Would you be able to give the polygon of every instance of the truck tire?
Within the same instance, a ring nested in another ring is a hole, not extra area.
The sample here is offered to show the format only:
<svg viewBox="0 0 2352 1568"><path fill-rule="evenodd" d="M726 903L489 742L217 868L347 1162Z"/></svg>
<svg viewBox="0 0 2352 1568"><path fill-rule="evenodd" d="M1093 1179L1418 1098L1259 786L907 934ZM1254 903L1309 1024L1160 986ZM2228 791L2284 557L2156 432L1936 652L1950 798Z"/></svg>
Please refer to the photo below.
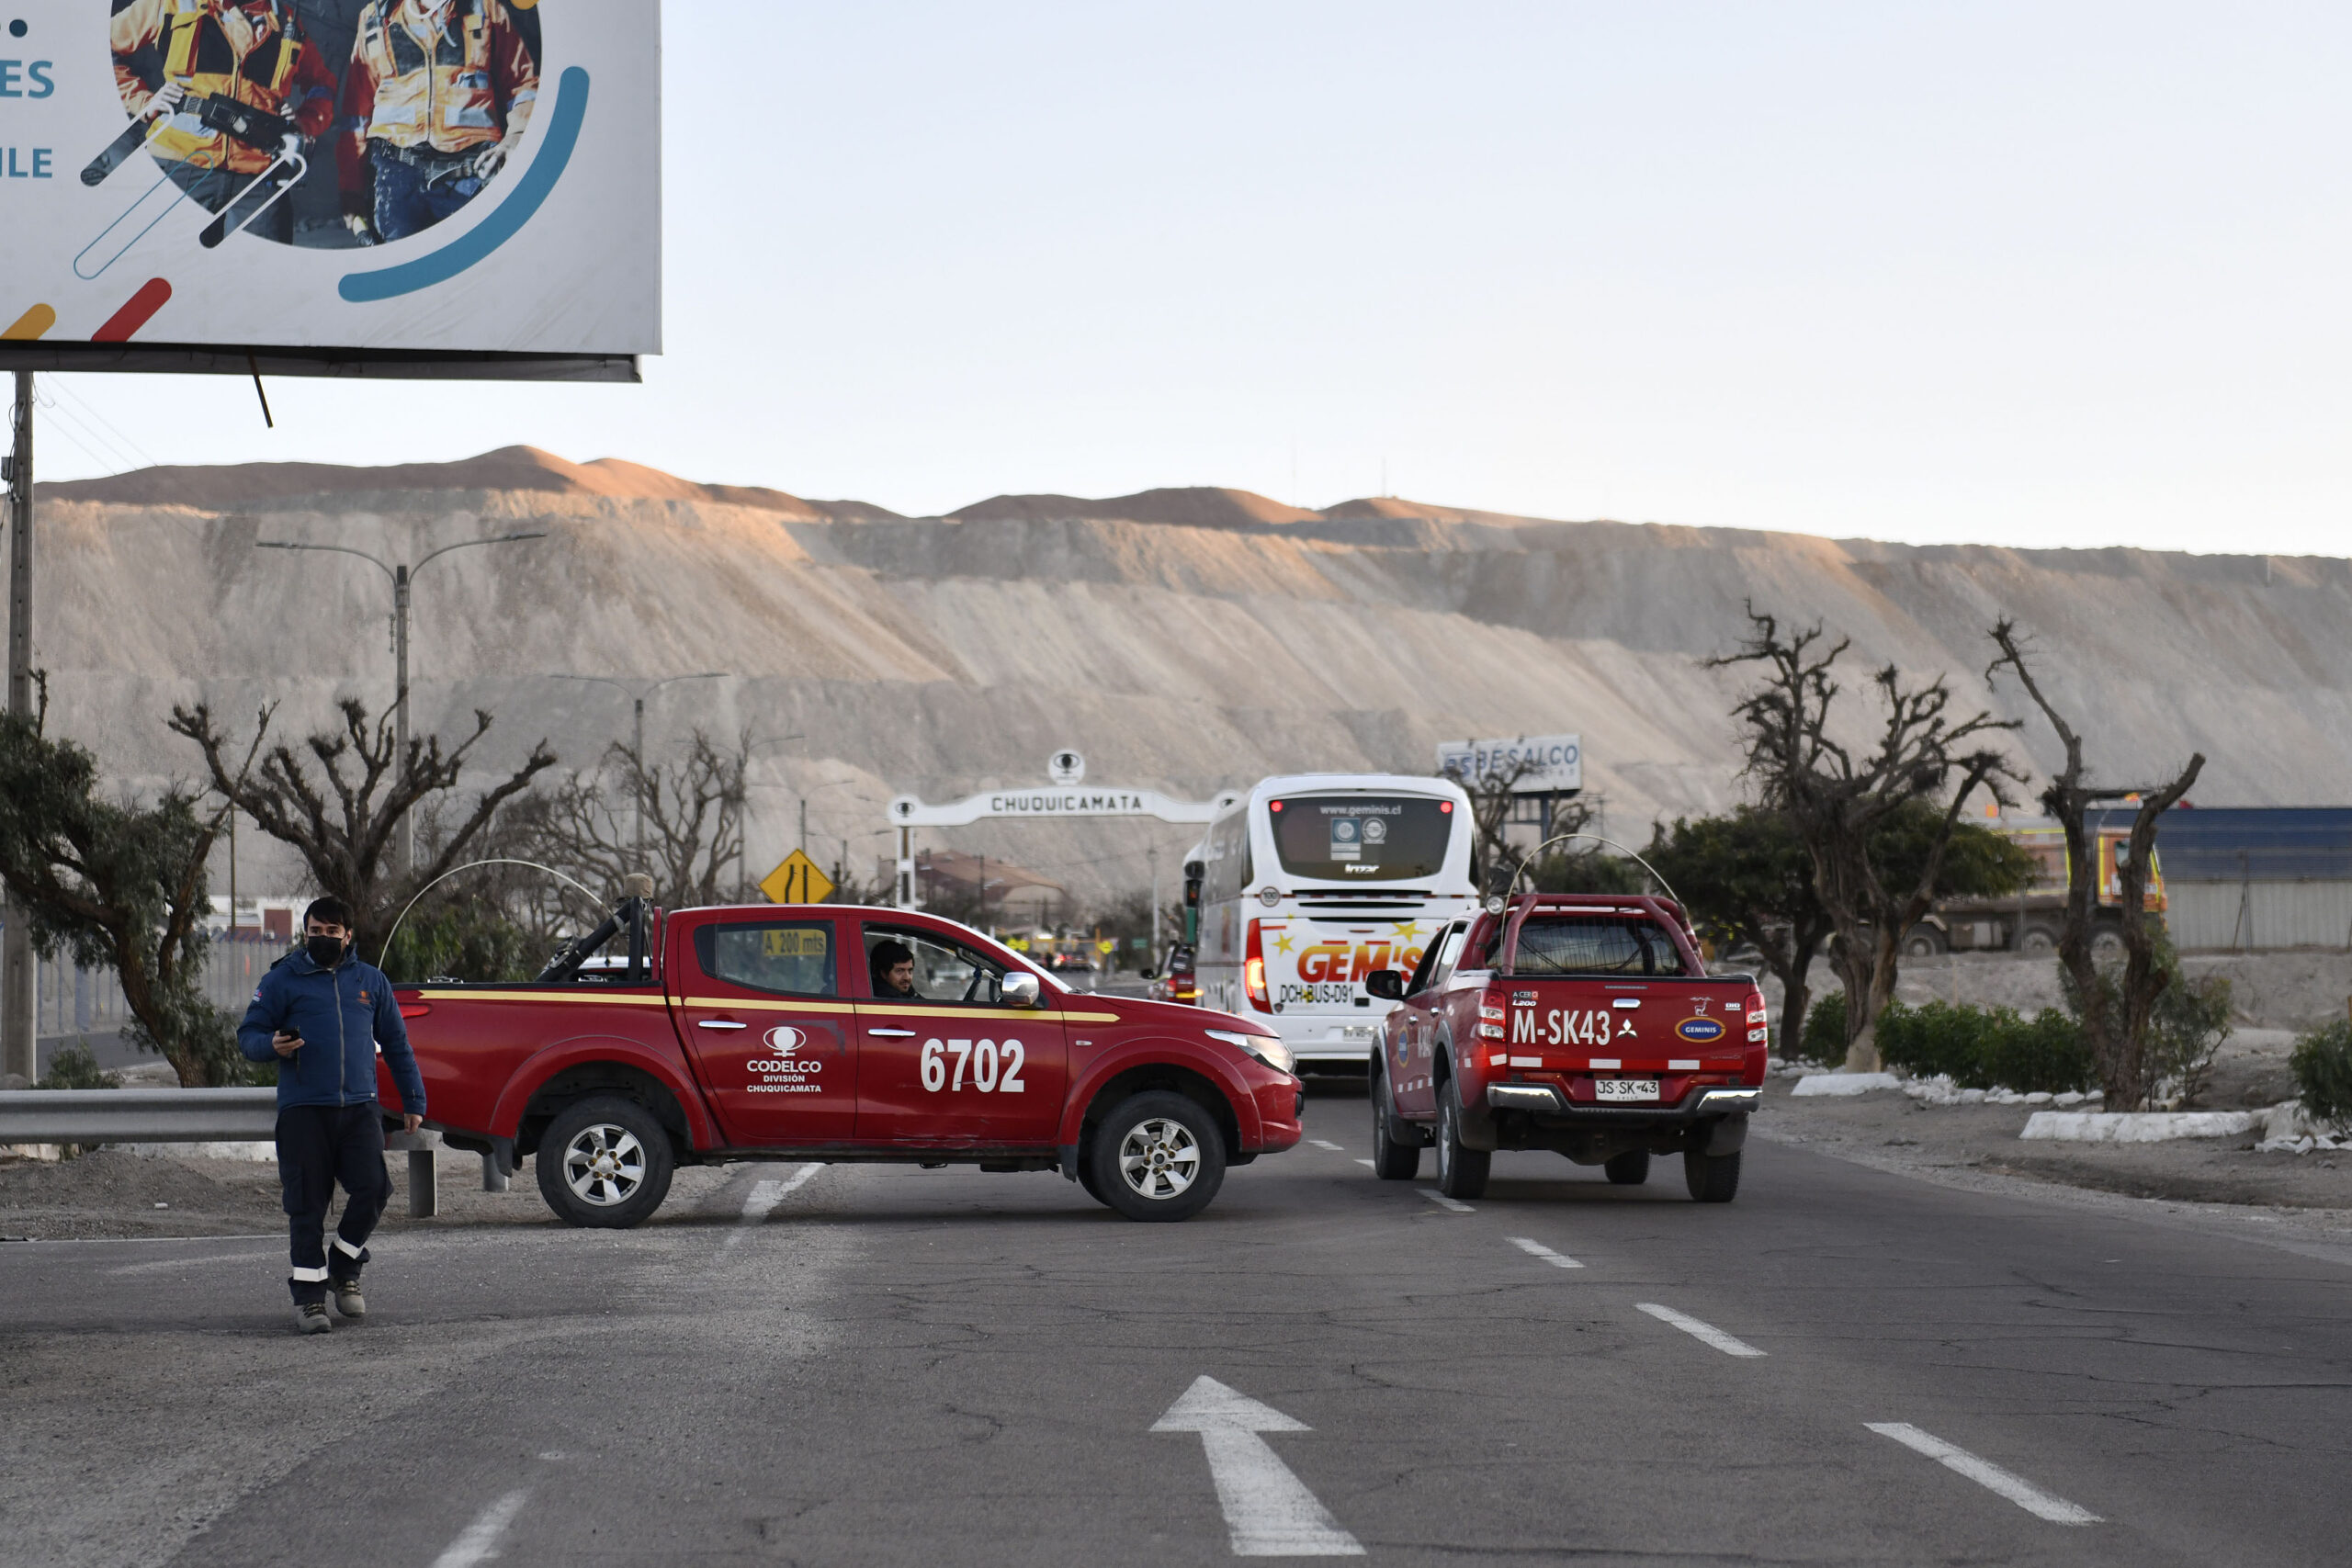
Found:
<svg viewBox="0 0 2352 1568"><path fill-rule="evenodd" d="M1404 1143L1396 1134L1396 1119L1384 1067L1375 1066L1368 1085L1372 1112L1374 1172L1378 1179L1389 1180L1410 1180L1418 1174L1419 1156L1419 1142Z"/></svg>
<svg viewBox="0 0 2352 1568"><path fill-rule="evenodd" d="M640 1223L659 1208L670 1187L675 1160L669 1134L653 1112L635 1100L613 1094L577 1100L560 1112L542 1134L534 1160L541 1195L557 1216L570 1225L594 1228L629 1228Z"/></svg>
<svg viewBox="0 0 2352 1568"><path fill-rule="evenodd" d="M1462 1111L1456 1080L1448 1077L1441 1099L1437 1144L1438 1190L1446 1196L1464 1201L1482 1198L1487 1184L1491 1160L1490 1152L1464 1147L1461 1139Z"/></svg>
<svg viewBox="0 0 2352 1568"><path fill-rule="evenodd" d="M1949 940L1946 932L1928 923L1923 922L1906 933L1902 947L1903 955L1909 957L1930 957L1942 954L1949 950Z"/></svg>
<svg viewBox="0 0 2352 1568"><path fill-rule="evenodd" d="M2093 924L2088 945L2093 957L2104 961L2119 960L2126 955L2127 946L2120 923L2102 920Z"/></svg>
<svg viewBox="0 0 2352 1568"><path fill-rule="evenodd" d="M1727 1202L1733 1201L1738 1189L1742 1156L1737 1150L1727 1155L1711 1156L1695 1150L1684 1153L1684 1163L1687 1187L1692 1201L1702 1202Z"/></svg>
<svg viewBox="0 0 2352 1568"><path fill-rule="evenodd" d="M1078 1161L1076 1178L1078 1183L1090 1198L1109 1207L1096 1179L1091 1160L1083 1158Z"/></svg>
<svg viewBox="0 0 2352 1568"><path fill-rule="evenodd" d="M1116 1106L1097 1127L1090 1157L1102 1200L1127 1219L1150 1222L1175 1222L1189 1219L1210 1202L1220 1187L1227 1162L1221 1132L1210 1111L1187 1096L1170 1090L1152 1090L1133 1095Z"/></svg>
<svg viewBox="0 0 2352 1568"><path fill-rule="evenodd" d="M1639 1186L1645 1183L1649 1174L1651 1156L1649 1150L1638 1149L1620 1153L1604 1162L1603 1168L1610 1184L1624 1186Z"/></svg>
<svg viewBox="0 0 2352 1568"><path fill-rule="evenodd" d="M2031 922L2024 925L2017 937L2016 951L2036 954L2054 953L2059 944L2059 933L2053 927L2039 922Z"/></svg>

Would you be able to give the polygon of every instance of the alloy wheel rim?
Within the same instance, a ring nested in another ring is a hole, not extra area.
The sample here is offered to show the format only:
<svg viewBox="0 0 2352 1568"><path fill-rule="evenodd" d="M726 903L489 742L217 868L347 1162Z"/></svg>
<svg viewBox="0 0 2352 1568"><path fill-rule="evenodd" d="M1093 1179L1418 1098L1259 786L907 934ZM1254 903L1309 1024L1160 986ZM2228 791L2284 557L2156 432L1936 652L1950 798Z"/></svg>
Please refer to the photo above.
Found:
<svg viewBox="0 0 2352 1568"><path fill-rule="evenodd" d="M602 1208L624 1203L638 1191L645 1178L646 1152L640 1141L626 1128L611 1123L595 1123L576 1134L564 1151L563 1174L568 1187L581 1201Z"/></svg>
<svg viewBox="0 0 2352 1568"><path fill-rule="evenodd" d="M1200 1172L1201 1150L1190 1129L1171 1118L1153 1117L1135 1125L1119 1143L1118 1172L1132 1192L1149 1201L1167 1201L1182 1196L1193 1186Z"/></svg>

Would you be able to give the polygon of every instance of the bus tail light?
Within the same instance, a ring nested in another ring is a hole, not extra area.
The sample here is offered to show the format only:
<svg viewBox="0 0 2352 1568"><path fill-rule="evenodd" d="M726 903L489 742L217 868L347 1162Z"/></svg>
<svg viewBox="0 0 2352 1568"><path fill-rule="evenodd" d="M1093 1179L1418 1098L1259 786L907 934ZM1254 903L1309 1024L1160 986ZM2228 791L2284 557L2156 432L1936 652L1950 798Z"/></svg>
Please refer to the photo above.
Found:
<svg viewBox="0 0 2352 1568"><path fill-rule="evenodd" d="M1249 922L1243 976L1246 994L1250 1004L1259 1011L1272 1011L1268 992L1261 923L1253 919Z"/></svg>

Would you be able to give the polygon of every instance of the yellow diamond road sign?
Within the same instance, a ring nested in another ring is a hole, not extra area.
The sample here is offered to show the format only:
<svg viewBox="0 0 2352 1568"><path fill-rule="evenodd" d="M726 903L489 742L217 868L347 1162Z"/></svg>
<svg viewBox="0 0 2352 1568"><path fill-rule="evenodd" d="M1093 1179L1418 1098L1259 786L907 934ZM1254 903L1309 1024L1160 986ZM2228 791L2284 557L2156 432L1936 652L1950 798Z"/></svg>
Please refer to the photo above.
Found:
<svg viewBox="0 0 2352 1568"><path fill-rule="evenodd" d="M834 885L804 852L797 850L759 883L760 890L773 902L778 904L820 903L833 891Z"/></svg>

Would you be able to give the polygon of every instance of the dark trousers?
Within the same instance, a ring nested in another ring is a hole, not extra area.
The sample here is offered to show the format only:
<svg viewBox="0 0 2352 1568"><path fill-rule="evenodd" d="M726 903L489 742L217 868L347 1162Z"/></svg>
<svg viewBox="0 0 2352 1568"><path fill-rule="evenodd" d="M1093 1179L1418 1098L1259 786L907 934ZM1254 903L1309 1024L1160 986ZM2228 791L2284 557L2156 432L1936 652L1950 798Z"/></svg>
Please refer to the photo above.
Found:
<svg viewBox="0 0 2352 1568"><path fill-rule="evenodd" d="M368 1256L365 1245L389 1201L390 1182L384 1156L384 1139L379 1105L372 1101L346 1106L297 1106L281 1108L276 1123L276 1146L290 1235L290 1291L297 1304L325 1300L328 1278L356 1279ZM334 1255L331 1269L324 1232L326 1216L338 1181L349 1195L333 1243Z"/></svg>
<svg viewBox="0 0 2352 1568"><path fill-rule="evenodd" d="M425 174L394 157L370 152L374 186L373 223L380 239L388 243L411 236L433 226L464 208L481 188L481 181L469 174L429 182Z"/></svg>

